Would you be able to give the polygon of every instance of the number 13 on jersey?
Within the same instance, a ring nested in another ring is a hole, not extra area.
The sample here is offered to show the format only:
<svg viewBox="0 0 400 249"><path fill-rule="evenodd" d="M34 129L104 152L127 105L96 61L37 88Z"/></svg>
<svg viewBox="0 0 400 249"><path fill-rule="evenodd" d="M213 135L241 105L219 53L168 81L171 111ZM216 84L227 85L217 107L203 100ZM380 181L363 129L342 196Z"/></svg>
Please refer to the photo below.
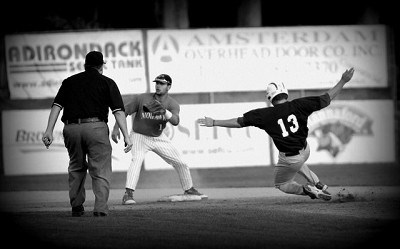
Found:
<svg viewBox="0 0 400 249"><path fill-rule="evenodd" d="M290 125L289 128L292 133L296 133L299 128L299 125L296 116L293 114L292 114L287 117L287 121ZM289 132L287 131L285 126L284 123L283 119L279 119L277 122L279 125L282 131L282 136L285 137L289 136Z"/></svg>

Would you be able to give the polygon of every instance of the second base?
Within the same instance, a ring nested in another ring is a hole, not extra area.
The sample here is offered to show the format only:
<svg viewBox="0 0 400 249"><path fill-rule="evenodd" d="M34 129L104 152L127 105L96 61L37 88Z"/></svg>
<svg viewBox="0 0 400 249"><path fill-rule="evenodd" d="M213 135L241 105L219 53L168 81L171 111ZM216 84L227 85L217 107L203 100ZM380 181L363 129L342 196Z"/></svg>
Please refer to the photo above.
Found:
<svg viewBox="0 0 400 249"><path fill-rule="evenodd" d="M175 202L192 201L198 201L202 200L201 196L194 195L176 194L175 195L171 195L162 197L157 201L162 202Z"/></svg>

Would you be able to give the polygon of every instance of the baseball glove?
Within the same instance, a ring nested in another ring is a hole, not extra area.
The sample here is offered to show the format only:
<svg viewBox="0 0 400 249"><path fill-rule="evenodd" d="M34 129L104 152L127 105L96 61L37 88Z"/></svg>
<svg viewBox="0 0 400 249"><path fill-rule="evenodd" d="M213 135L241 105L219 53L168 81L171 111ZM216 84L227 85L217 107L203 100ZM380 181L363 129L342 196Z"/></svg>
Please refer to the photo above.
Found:
<svg viewBox="0 0 400 249"><path fill-rule="evenodd" d="M146 112L150 112L154 114L155 115L164 115L166 112L166 110L164 106L157 100L152 100L152 101L143 105L143 110Z"/></svg>

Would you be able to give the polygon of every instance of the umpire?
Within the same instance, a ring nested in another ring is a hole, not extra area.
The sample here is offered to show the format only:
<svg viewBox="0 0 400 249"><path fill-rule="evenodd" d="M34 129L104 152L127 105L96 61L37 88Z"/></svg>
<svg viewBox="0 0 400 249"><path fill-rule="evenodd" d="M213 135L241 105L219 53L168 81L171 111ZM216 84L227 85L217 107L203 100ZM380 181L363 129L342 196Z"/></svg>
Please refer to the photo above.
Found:
<svg viewBox="0 0 400 249"><path fill-rule="evenodd" d="M42 139L47 149L53 141L53 131L60 112L63 108L61 121L65 124L63 130L64 143L70 158L68 167L69 183L69 196L72 209L72 216L80 216L84 214L85 191L84 184L88 170L92 180L92 186L95 197L93 216L107 216L109 211L107 203L109 198L110 182L112 172L111 159L112 149L109 138L108 113L110 108L123 134L126 146L124 149L125 153L129 152L133 146L128 133L123 101L119 90L115 82L111 79L102 75L104 62L102 52L92 51L85 56L85 71L76 74L64 80L53 102L49 116L47 127Z"/></svg>

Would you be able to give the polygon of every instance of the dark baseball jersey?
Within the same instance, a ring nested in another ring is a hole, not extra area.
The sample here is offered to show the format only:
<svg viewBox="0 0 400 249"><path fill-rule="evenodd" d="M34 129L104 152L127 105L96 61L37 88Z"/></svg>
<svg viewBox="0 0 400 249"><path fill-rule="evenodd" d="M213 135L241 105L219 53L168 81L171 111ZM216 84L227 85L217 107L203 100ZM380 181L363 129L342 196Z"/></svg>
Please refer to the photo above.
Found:
<svg viewBox="0 0 400 249"><path fill-rule="evenodd" d="M270 107L255 109L244 114L241 123L242 126L254 126L266 131L271 137L275 145L280 152L297 152L305 147L308 134L308 126L307 128L308 117L314 112L326 107L330 104L330 97L327 93L320 96L313 96L300 98Z"/></svg>
<svg viewBox="0 0 400 249"><path fill-rule="evenodd" d="M152 93L142 93L144 94L134 95L131 101L125 105L125 112L127 115L131 115L135 113L133 120L133 131L145 135L149 136L156 137L160 136L163 130L166 126L167 121L164 115L155 115L150 112L145 112L143 109L143 105L147 103L152 101L156 96ZM169 96L165 96L167 97L161 102L163 106L173 114L179 115L180 109L178 102Z"/></svg>

